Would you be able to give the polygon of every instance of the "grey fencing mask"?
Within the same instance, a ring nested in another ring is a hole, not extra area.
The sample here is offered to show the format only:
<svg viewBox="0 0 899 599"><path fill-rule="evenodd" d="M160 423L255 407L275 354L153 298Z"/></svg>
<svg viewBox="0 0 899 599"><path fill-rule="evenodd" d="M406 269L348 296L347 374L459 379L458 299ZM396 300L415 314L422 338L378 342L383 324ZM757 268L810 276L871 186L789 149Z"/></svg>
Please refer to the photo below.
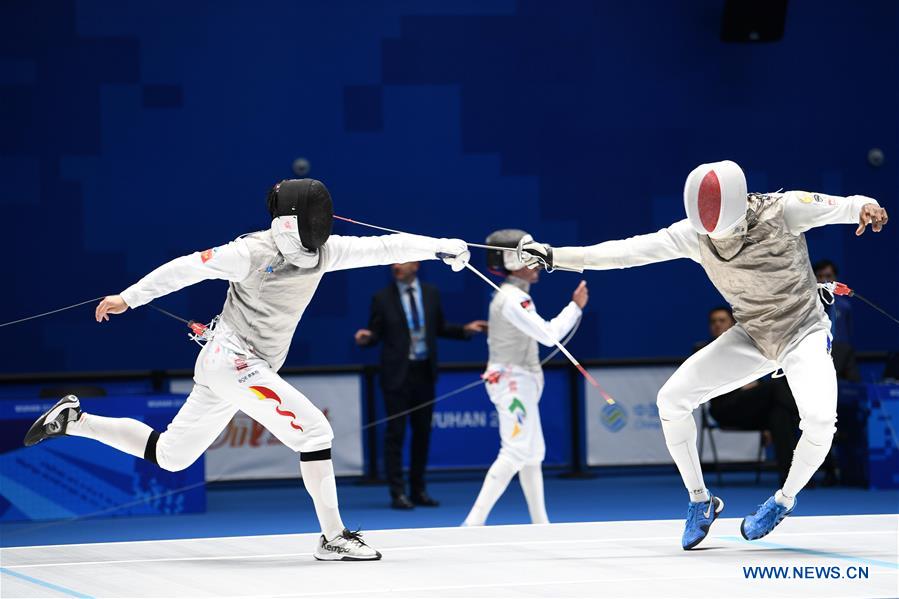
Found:
<svg viewBox="0 0 899 599"><path fill-rule="evenodd" d="M518 270L526 266L523 262L519 261L515 251L491 250L487 250L487 267L489 271L500 276L504 276L508 274L512 271ZM525 231L516 229L504 229L493 232L486 238L486 244L501 247L508 247L513 249L517 247L520 240L524 237L528 235Z"/></svg>

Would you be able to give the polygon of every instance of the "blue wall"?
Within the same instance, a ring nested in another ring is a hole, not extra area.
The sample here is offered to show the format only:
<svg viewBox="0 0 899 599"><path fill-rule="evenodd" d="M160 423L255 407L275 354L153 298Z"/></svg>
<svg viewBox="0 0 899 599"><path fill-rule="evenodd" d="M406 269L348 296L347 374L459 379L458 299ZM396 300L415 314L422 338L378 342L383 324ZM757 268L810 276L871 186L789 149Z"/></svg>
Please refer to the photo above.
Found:
<svg viewBox="0 0 899 599"><path fill-rule="evenodd" d="M790 1L784 41L765 45L724 45L717 39L723 2L538 2L530 1L272 2L231 3L5 2L0 6L0 191L4 228L2 243L13 281L0 296L1 321L122 289L161 262L267 225L263 197L270 183L289 176L294 157L309 157L313 175L329 185L339 214L425 234L481 239L495 227L522 227L555 244L589 243L655 230L683 216L680 194L685 174L699 162L730 158L742 163L755 190L786 188L872 195L893 208L899 188L899 5L894 2ZM627 271L586 274L593 294L583 328L570 347L581 358L684 354L705 332L705 311L720 300L698 266L682 261ZM89 307L0 331L3 371L191 367L196 351L181 325L145 308L98 327ZM370 294L388 280L387 268L328 275L297 333L288 365L357 362L375 358L352 345L352 333L366 322ZM832 227L809 235L813 257L831 257L841 264L844 279L872 299L899 312L899 221L883 235L854 238L851 227ZM490 291L475 277L429 262L422 275L442 287L446 313L456 321L484 317ZM225 284L211 281L158 301L159 305L192 318L207 320L220 309ZM899 347L899 330L861 304L857 306L857 345L866 351ZM544 278L534 295L545 314L562 307L578 278L561 272ZM470 343L444 342L446 360L481 359L487 353L482 339ZM878 170L866 164L866 152L881 147L888 161ZM368 234L342 223L337 233Z"/></svg>

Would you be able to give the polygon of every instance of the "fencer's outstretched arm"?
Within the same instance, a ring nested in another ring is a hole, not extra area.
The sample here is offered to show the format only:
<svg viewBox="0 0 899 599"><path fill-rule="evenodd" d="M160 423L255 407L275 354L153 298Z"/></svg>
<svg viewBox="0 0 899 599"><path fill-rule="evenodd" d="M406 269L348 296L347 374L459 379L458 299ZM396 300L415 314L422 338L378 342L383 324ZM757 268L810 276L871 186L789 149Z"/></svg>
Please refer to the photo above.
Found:
<svg viewBox="0 0 899 599"><path fill-rule="evenodd" d="M581 308L573 301L569 302L556 317L549 321L544 320L537 312L531 300L526 294L523 293L519 296L509 296L502 306L502 313L505 318L518 329L545 346L552 347L569 333L575 325L582 314Z"/></svg>
<svg viewBox="0 0 899 599"><path fill-rule="evenodd" d="M536 311L524 310L510 301L503 305L503 315L518 329L545 346L554 347L574 326L582 313L581 309L572 301L554 318L549 321L544 320Z"/></svg>
<svg viewBox="0 0 899 599"><path fill-rule="evenodd" d="M784 221L791 233L798 235L812 228L833 224L859 224L858 235L862 234L865 224L872 224L874 232L879 232L888 219L886 213L874 198L858 195L844 197L798 191L789 191L783 194L784 210Z"/></svg>
<svg viewBox="0 0 899 599"><path fill-rule="evenodd" d="M636 236L621 240L608 241L586 247L569 247L547 248L552 267L580 272L584 270L606 270L632 267L681 258L688 258L699 263L700 259L698 237L686 218L654 233ZM532 255L531 261L545 246L542 244L533 243L522 245L523 253ZM525 254L524 262L530 262Z"/></svg>
<svg viewBox="0 0 899 599"><path fill-rule="evenodd" d="M213 279L222 279L232 281L240 281L247 277L251 268L250 254L243 239L238 239L225 245L179 257L157 268L120 294L129 307L134 308L144 305L157 298L204 280Z"/></svg>
<svg viewBox="0 0 899 599"><path fill-rule="evenodd" d="M458 269L452 259L443 259L456 270L461 270L470 256L464 241L453 239L441 239L408 234L393 234L391 235L359 237L331 235L324 247L327 271L333 271L398 263L437 259L439 254L446 254L457 257Z"/></svg>

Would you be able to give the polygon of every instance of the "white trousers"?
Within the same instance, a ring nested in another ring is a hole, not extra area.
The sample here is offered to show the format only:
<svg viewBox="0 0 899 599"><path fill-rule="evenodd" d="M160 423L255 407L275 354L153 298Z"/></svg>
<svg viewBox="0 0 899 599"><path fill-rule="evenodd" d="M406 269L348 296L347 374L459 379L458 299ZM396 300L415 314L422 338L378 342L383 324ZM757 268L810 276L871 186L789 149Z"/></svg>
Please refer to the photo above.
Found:
<svg viewBox="0 0 899 599"><path fill-rule="evenodd" d="M700 405L715 397L739 388L768 374L782 368L795 399L801 420L800 429L817 437L831 437L836 430L837 380L830 352L830 334L824 330L815 331L788 347L776 362L762 355L741 325L736 325L685 361L660 390L658 396L659 413L662 420L679 420L689 415Z"/></svg>
<svg viewBox="0 0 899 599"><path fill-rule="evenodd" d="M477 498L464 523L465 526L483 526L496 502L505 491L510 481L517 473L525 496L532 523L549 523L545 505L541 464L545 456L545 447L539 411L539 404L544 382L543 375L520 369L503 368L496 365L490 365L486 377L488 394L497 410L501 443L499 455L490 468Z"/></svg>
<svg viewBox="0 0 899 599"><path fill-rule="evenodd" d="M783 491L792 497L804 486L828 454L836 428L837 384L835 369L830 354L831 341L828 331L821 329L798 338L774 361L762 355L750 337L740 325L735 325L713 342L686 360L659 391L657 402L667 444L688 489L695 499L705 493L695 445L696 430L692 420L692 411L712 398L736 389L782 367L797 405L803 433L795 452L792 466Z"/></svg>
<svg viewBox="0 0 899 599"><path fill-rule="evenodd" d="M488 374L487 392L498 413L501 447L499 455L504 457L519 469L523 466L542 463L545 456L545 446L539 410L539 402L543 391L544 379L542 374L516 369L488 369L488 373L495 373L499 372L499 376Z"/></svg>
<svg viewBox="0 0 899 599"><path fill-rule="evenodd" d="M333 435L331 427L324 415L306 396L286 382L262 360L254 356L230 330L225 323L219 323L212 340L205 345L197 359L194 379L195 385L186 402L164 432L160 434L156 447L156 457L160 467L175 471L188 467L211 445L239 409L261 424L283 443L297 452L310 452L330 448Z"/></svg>

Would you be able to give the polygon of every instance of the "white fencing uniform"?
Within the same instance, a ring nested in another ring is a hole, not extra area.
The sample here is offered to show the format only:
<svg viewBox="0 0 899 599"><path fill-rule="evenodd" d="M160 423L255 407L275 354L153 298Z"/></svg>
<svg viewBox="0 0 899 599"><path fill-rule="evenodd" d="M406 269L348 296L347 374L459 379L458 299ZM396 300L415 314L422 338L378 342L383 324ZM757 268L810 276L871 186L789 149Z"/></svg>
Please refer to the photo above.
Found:
<svg viewBox="0 0 899 599"><path fill-rule="evenodd" d="M544 321L537 312L526 282L509 275L490 304L488 337L489 353L488 367L484 376L488 394L498 412L501 449L496 462L491 466L483 487L465 523L471 526L484 524L491 509L514 475L518 472L533 522L547 522L543 498L541 464L546 453L539 409L544 382L538 351L538 342L552 347L574 327L581 315L581 309L572 301L551 321Z"/></svg>
<svg viewBox="0 0 899 599"><path fill-rule="evenodd" d="M311 497L323 532L315 552L316 559L333 560L352 554L352 559L379 559L381 554L368 547L357 534L346 530L340 515L331 453L332 429L321 411L277 374L286 357L295 330L324 273L338 270L437 258L441 252L454 268L467 257L464 242L402 234L377 237L352 237L332 236L316 251L301 249L299 237L293 246L281 233L296 229L296 218L274 218L270 230L249 234L223 246L178 258L156 269L120 294L127 305L133 309L161 296L206 279L224 279L231 282L222 312L210 332L195 365L194 388L166 431L158 433L142 422L128 418L111 418L85 413L68 423L64 434L92 438L124 452L153 461L166 470L176 471L189 467L213 442L238 409L246 413L299 454L300 470L304 485Z"/></svg>
<svg viewBox="0 0 899 599"><path fill-rule="evenodd" d="M545 446L539 410L539 402L542 394L544 383L542 372L536 373L508 367L488 372L486 388L489 397L497 411L500 437L501 441L500 454L519 468L526 464L541 464L545 456Z"/></svg>
<svg viewBox="0 0 899 599"><path fill-rule="evenodd" d="M540 317L529 293L529 285L517 277L509 276L501 287L502 292L495 294L490 304L488 336L489 356L485 375L487 391L499 414L501 445L500 453L518 465L540 463L544 460L545 448L539 413L539 403L544 384L538 349L538 341L551 348L572 329L581 315L581 309L572 301L549 323Z"/></svg>
<svg viewBox="0 0 899 599"><path fill-rule="evenodd" d="M330 447L333 433L324 415L306 397L277 374L284 361L297 325L324 274L331 271L435 258L435 239L411 235L391 235L376 237L351 237L332 235L320 250L317 264L310 268L300 268L285 261L268 230L250 234L222 246L178 258L156 269L121 294L127 304L134 309L166 294L206 279L227 279L230 283L223 311L211 339L199 354L195 369L195 386L184 405L157 442L156 455L159 465L170 470L186 468L208 448L238 409L263 425L288 447L299 452L312 452Z"/></svg>
<svg viewBox="0 0 899 599"><path fill-rule="evenodd" d="M830 354L830 323L818 299L816 281L810 265L804 232L814 227L837 223L856 224L863 205L877 201L863 196L841 197L796 191L779 194L749 194L746 234L718 241L697 233L686 219L657 232L582 248L558 248L553 251L560 266L600 270L631 267L686 257L702 265L716 287L732 306L737 325L688 359L663 386L658 395L658 406L666 441L693 501L707 500L696 448L696 426L691 414L701 404L782 368L796 400L803 432L782 494L792 498L808 481L828 454L835 430L837 391L836 376Z"/></svg>

